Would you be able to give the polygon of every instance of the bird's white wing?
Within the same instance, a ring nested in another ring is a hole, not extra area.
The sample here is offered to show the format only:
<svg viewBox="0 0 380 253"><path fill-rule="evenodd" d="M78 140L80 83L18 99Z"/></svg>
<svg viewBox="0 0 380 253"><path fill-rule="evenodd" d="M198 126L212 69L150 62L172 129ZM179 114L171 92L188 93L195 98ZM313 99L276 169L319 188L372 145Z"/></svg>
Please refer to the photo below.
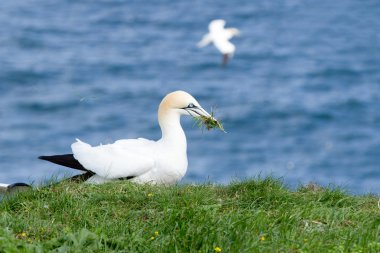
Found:
<svg viewBox="0 0 380 253"><path fill-rule="evenodd" d="M231 56L234 54L235 50L235 46L229 41L225 39L216 39L215 41L214 39L214 44L217 49L223 54L227 54Z"/></svg>
<svg viewBox="0 0 380 253"><path fill-rule="evenodd" d="M223 35L225 39L229 40L235 36L236 36L240 35L240 31L238 29L234 28L228 28L223 30Z"/></svg>
<svg viewBox="0 0 380 253"><path fill-rule="evenodd" d="M218 32L223 30L226 23L225 20L221 19L219 19L211 21L209 25L209 29L210 33Z"/></svg>
<svg viewBox="0 0 380 253"><path fill-rule="evenodd" d="M210 43L212 42L212 38L211 34L207 34L203 36L202 40L198 42L197 46L200 48L206 46Z"/></svg>
<svg viewBox="0 0 380 253"><path fill-rule="evenodd" d="M112 144L102 145L94 147L77 139L77 141L71 145L74 157L87 169L104 178L113 179L132 176L138 176L145 173L155 167L155 161L152 152L153 152L152 145L153 142L145 139L127 140L118 141Z"/></svg>

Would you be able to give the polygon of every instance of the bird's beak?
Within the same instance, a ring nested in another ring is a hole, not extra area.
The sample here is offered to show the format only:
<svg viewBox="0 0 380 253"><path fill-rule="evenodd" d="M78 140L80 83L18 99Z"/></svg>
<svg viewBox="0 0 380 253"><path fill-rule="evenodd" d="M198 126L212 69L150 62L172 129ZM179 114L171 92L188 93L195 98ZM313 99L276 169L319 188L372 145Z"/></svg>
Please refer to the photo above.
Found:
<svg viewBox="0 0 380 253"><path fill-rule="evenodd" d="M195 117L201 117L201 116L209 118L210 117L212 117L208 112L201 107L200 106L196 106L194 107L190 107L182 108L192 116Z"/></svg>

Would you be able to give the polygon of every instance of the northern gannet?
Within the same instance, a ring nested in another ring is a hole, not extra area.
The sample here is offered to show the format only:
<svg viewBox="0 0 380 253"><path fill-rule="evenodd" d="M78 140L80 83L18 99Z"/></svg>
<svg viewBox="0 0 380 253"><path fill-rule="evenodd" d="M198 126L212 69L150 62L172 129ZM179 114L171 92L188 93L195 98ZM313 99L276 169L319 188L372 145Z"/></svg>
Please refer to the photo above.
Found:
<svg viewBox="0 0 380 253"><path fill-rule="evenodd" d="M183 91L176 91L166 95L160 103L158 111L158 122L160 126L162 134L162 138L157 141L148 140L143 138L118 140L112 144L102 145L93 147L77 139L71 146L72 154L49 156L40 156L39 158L45 160L61 165L83 171L86 173L83 173L72 178L93 183L101 183L119 179L128 179L133 182L143 183L172 184L178 182L185 174L188 166L187 153L187 143L185 134L181 126L180 121L181 115L189 115L195 117L203 116L208 117L212 116L203 109L194 97Z"/></svg>
<svg viewBox="0 0 380 253"><path fill-rule="evenodd" d="M27 184L23 183L6 184L0 183L0 194L9 193L11 193L21 191L27 189L29 189L31 186Z"/></svg>
<svg viewBox="0 0 380 253"><path fill-rule="evenodd" d="M231 38L240 34L239 30L235 28L224 28L225 24L226 24L225 20L221 19L217 19L210 22L209 27L209 33L203 36L202 40L196 45L200 48L206 46L212 42L215 46L223 55L223 65L227 64L229 58L232 57L235 51L235 46L229 41Z"/></svg>

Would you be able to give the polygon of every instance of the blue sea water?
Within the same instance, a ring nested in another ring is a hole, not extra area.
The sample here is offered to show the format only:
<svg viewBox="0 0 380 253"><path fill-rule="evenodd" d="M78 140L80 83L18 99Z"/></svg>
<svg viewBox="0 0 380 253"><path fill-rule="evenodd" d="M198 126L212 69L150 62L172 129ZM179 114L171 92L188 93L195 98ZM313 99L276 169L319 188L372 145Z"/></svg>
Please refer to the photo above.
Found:
<svg viewBox="0 0 380 253"><path fill-rule="evenodd" d="M0 182L39 182L70 170L36 159L40 155L70 153L70 144L77 138L93 144L110 143L118 139L142 137L160 139L160 130L156 121L157 106L165 94L174 90L182 89L192 93L205 108L216 108L216 115L221 118L228 133L200 131L189 118L181 120L188 138L189 167L184 182L208 182L227 183L233 180L263 175L281 176L286 184L293 187L312 181L324 185L338 185L354 193L380 193L380 3L374 0L311 1L291 0L260 1L256 0L217 1L211 0L176 1L116 1L31 0L27 1L0 1ZM227 21L227 27L240 28L241 36L232 40L238 49L227 68L220 67L221 56L213 46L199 49L195 45L207 31L208 22L220 17Z"/></svg>

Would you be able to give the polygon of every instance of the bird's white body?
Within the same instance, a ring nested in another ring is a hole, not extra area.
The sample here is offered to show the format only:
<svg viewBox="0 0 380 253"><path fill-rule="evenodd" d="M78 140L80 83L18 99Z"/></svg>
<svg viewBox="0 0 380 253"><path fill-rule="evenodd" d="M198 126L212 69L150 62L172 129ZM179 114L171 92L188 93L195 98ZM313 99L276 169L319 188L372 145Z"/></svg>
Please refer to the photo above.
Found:
<svg viewBox="0 0 380 253"><path fill-rule="evenodd" d="M133 177L130 181L141 183L147 183L145 182L171 184L177 182L185 175L187 168L187 164L186 145L179 145L176 143L170 144L162 140L154 141L141 138L137 139L119 140L114 143L93 147L79 140L72 144L72 150L75 157L85 168L97 173L87 181L92 182L99 183L115 179L129 177Z"/></svg>
<svg viewBox="0 0 380 253"><path fill-rule="evenodd" d="M170 184L178 182L185 174L188 166L187 155L187 146L186 137L180 123L180 116L185 115L200 116L198 115L210 116L206 111L202 109L198 103L192 96L185 92L181 91L177 91L167 95L161 102L158 113L158 118L162 133L162 138L157 141L153 141L141 138L137 139L133 139L119 140L112 144L102 145L93 147L88 144L78 140L71 146L74 157L85 168L96 174L86 181L94 183L101 183L116 179L125 178L132 178L131 181L139 183L147 183Z"/></svg>
<svg viewBox="0 0 380 253"><path fill-rule="evenodd" d="M235 52L236 48L234 44L232 44L229 40L233 37L239 34L239 31L235 28L224 28L226 22L221 19L217 19L219 20L214 20L210 22L209 27L209 33L203 36L202 40L198 43L198 47L202 47L206 46L211 43L213 43L218 50L224 55L226 55L230 57L232 57Z"/></svg>

